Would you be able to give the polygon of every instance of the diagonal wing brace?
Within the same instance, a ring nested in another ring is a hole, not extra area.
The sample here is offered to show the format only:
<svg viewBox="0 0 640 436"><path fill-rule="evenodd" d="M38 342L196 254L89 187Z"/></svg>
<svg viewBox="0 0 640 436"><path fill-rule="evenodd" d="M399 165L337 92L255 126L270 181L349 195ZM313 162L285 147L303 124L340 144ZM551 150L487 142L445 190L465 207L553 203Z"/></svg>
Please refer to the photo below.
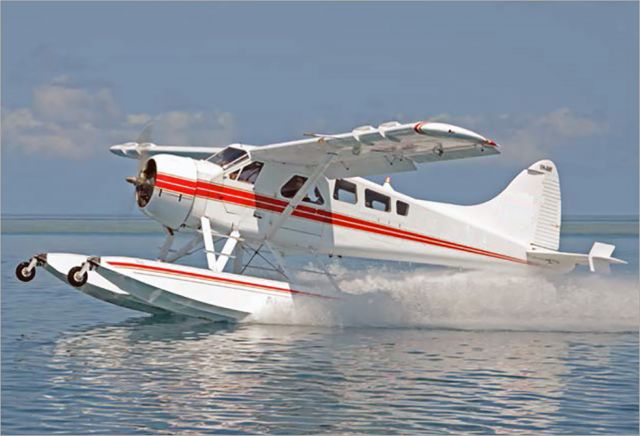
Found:
<svg viewBox="0 0 640 436"><path fill-rule="evenodd" d="M337 155L336 153L328 153L322 161L316 168L296 194L282 213L272 224L265 237L264 241L269 241L275 234L305 197L335 159Z"/></svg>

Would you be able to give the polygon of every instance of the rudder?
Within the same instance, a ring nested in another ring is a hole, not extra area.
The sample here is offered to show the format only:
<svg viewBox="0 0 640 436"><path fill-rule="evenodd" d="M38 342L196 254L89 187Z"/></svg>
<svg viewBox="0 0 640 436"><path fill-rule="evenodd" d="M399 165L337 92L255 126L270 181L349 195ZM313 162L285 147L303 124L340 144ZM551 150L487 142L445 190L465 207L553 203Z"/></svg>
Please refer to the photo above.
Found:
<svg viewBox="0 0 640 436"><path fill-rule="evenodd" d="M553 250L559 249L561 218L561 196L558 172L553 163L548 160L537 162L528 168L527 172L537 171L543 173L542 191L535 221L536 225L533 239L530 244Z"/></svg>

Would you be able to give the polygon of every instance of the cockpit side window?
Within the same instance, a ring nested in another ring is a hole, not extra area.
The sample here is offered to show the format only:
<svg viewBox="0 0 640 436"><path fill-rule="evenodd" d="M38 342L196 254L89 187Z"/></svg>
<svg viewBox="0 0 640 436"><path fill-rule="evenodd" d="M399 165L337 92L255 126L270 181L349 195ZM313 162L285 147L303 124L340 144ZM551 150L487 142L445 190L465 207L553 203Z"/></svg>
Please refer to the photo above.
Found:
<svg viewBox="0 0 640 436"><path fill-rule="evenodd" d="M237 179L238 181L247 183L254 184L263 166L263 162L254 161L248 165L243 168L242 171Z"/></svg>
<svg viewBox="0 0 640 436"><path fill-rule="evenodd" d="M213 163L219 165L224 168L228 167L243 160L248 158L248 155L246 151L237 148L231 147L227 147L222 150L216 154L212 156L209 160Z"/></svg>
<svg viewBox="0 0 640 436"><path fill-rule="evenodd" d="M299 175L295 175L288 180L281 188L281 195L286 198L293 198L307 180L307 178ZM303 201L315 204L320 205L324 204L324 200L317 186L303 199Z"/></svg>

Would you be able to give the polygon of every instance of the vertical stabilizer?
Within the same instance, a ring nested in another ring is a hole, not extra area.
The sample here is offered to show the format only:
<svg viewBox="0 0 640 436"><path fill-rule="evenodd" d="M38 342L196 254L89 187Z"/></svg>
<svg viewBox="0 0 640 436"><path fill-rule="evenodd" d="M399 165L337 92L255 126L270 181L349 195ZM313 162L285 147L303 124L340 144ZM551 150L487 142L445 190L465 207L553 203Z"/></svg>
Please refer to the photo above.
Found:
<svg viewBox="0 0 640 436"><path fill-rule="evenodd" d="M534 246L550 250L557 250L559 246L561 215L561 200L559 178L555 164L549 160L540 160L521 172L503 191L490 201L477 206L486 214L491 215L494 223L504 235L528 247Z"/></svg>

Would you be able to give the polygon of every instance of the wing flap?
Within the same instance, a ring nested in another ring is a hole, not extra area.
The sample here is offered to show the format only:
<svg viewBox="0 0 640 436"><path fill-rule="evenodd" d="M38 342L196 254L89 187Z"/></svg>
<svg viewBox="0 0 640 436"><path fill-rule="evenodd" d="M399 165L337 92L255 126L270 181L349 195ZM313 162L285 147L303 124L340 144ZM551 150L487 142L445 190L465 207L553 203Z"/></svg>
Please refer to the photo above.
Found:
<svg viewBox="0 0 640 436"><path fill-rule="evenodd" d="M415 164L484 156L500 153L495 143L472 131L448 124L425 122L402 124L395 122L388 122L377 127L363 126L354 129L349 133L334 135L315 135L314 138L255 147L251 152L253 159L297 165L315 166L322 161L327 153L335 153L337 157L327 170L326 175L330 178L359 176L416 170Z"/></svg>
<svg viewBox="0 0 640 436"><path fill-rule="evenodd" d="M352 177L355 175L362 176L374 175L415 170L416 166L412 160L407 158L402 159L383 155L371 157L365 161L353 160L346 162L343 161L336 164L332 164L325 173L326 178L333 179Z"/></svg>

